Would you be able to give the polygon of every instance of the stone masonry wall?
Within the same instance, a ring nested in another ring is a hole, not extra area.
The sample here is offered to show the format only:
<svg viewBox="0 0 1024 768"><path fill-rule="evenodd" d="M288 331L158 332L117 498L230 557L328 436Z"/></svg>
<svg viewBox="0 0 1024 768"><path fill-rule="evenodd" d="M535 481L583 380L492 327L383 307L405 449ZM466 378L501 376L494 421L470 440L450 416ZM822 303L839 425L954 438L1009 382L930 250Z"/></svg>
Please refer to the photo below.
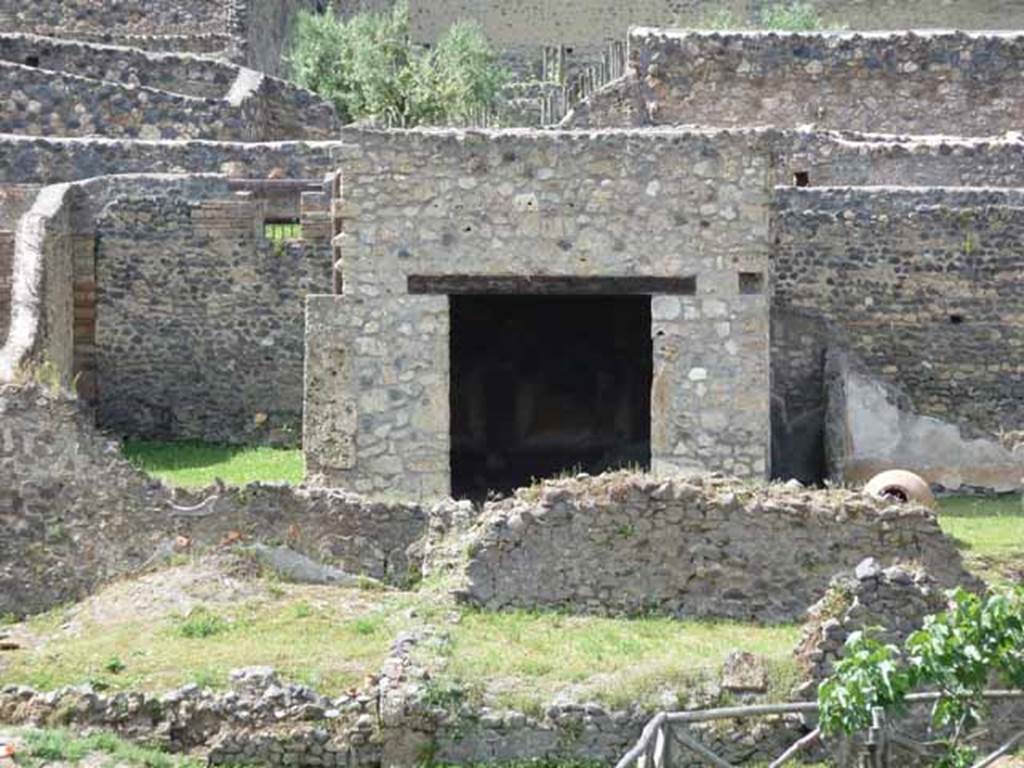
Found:
<svg viewBox="0 0 1024 768"><path fill-rule="evenodd" d="M302 409L304 298L309 293L329 291L332 259L327 235L276 244L263 237L263 204L246 193L231 195L223 181L211 181L207 189L163 190L151 184L125 190L107 202L95 217L97 306L96 331L98 424L122 434L227 441L267 440L290 443L298 441Z"/></svg>
<svg viewBox="0 0 1024 768"><path fill-rule="evenodd" d="M766 136L778 158L777 184L794 185L799 174L807 174L802 180L809 186L915 186L1024 187L1024 142L1017 132L989 138L940 136L920 137L868 135L842 131L818 131L804 128L793 131L769 132Z"/></svg>
<svg viewBox="0 0 1024 768"><path fill-rule="evenodd" d="M272 81L248 70L221 99L202 98L163 91L153 88L116 83L0 61L0 78L10 96L0 110L0 131L26 135L101 136L153 139L271 140L281 138L329 139L339 126L332 107L311 94L289 85Z"/></svg>
<svg viewBox="0 0 1024 768"><path fill-rule="evenodd" d="M748 487L712 477L658 479L617 472L596 478L550 481L486 508L462 541L463 561L456 557L455 570L464 577L456 595L468 603L488 608L560 609L573 612L638 615L651 611L689 617L709 617L776 622L796 620L825 589L837 569L850 568L872 554L885 564L914 561L925 565L941 585L973 582L964 570L954 542L942 534L934 515L921 507L886 504L852 492L831 490L824 499L818 492L792 491L780 486Z"/></svg>
<svg viewBox="0 0 1024 768"><path fill-rule="evenodd" d="M991 433L1021 428L1024 423L1024 368L1019 364L1024 343L1021 275L1022 202L1018 190L969 189L824 188L820 189L779 189L776 195L777 225L774 308L816 318L832 344L847 345L866 363L869 372L885 380L899 382L917 413L963 425L971 437L971 429Z"/></svg>
<svg viewBox="0 0 1024 768"><path fill-rule="evenodd" d="M960 135L991 135L1018 128L1018 105L1022 90L1020 72L1024 36L1011 33L831 33L689 32L638 28L630 33L630 70L624 78L597 92L567 120L567 125L588 126L697 124L723 127L753 125L785 127L813 124L824 128L876 132Z"/></svg>
<svg viewBox="0 0 1024 768"><path fill-rule="evenodd" d="M0 60L116 83L134 84L180 94L208 98L223 98L239 75L240 67L219 60L186 54L152 53L126 48L20 34L0 34Z"/></svg>
<svg viewBox="0 0 1024 768"><path fill-rule="evenodd" d="M25 137L0 135L0 184L69 182L117 173L202 173L217 172L233 177L266 178L271 174L285 178L320 178L336 168L342 142L310 142L292 141L272 143L194 141L157 141L99 138L80 139L47 137Z"/></svg>
<svg viewBox="0 0 1024 768"><path fill-rule="evenodd" d="M0 339L6 339L10 324L11 300L11 295L13 280L14 233L6 230L0 230Z"/></svg>
<svg viewBox="0 0 1024 768"><path fill-rule="evenodd" d="M117 445L98 433L78 404L44 387L0 385L0 523L5 533L0 543L0 613L28 614L85 596L110 578L137 570L172 554L178 536L186 537L195 547L217 544L232 530L240 533L244 542L273 540L316 559L341 566L349 572L403 583L420 573L416 542L426 531L426 513L418 506L398 503L376 504L342 491L293 489L283 486L251 486L240 489L212 488L196 494L176 494L136 470L118 454Z"/></svg>
<svg viewBox="0 0 1024 768"><path fill-rule="evenodd" d="M1024 142L1015 135L993 138L913 138L893 136L872 136L843 132L801 130L787 131L766 130L749 133L760 136L760 151L775 154L774 170L776 184L792 185L796 171L807 172L810 186L873 186L882 185L1014 187L1024 185ZM112 173L219 172L234 176L265 177L272 171L285 178L318 178L340 166L343 143L358 143L363 132L343 128L338 141L286 141L270 143L193 141L154 141L103 138L77 139L0 135L0 183L53 183L76 180Z"/></svg>
<svg viewBox="0 0 1024 768"><path fill-rule="evenodd" d="M314 11L319 4L317 0L246 0L238 5L244 7L246 17L244 22L246 49L245 63L249 67L274 76L283 77L287 75L287 63L283 58L287 52L289 38L295 18L301 10Z"/></svg>
<svg viewBox="0 0 1024 768"><path fill-rule="evenodd" d="M767 269L767 187L770 158L752 148L755 137L744 134L647 132L569 133L417 131L361 133L339 156L344 188L340 208L343 297L311 303L307 349L345 349L345 374L340 376L337 359L307 356L306 424L333 426L306 435L305 448L309 471L328 482L360 488L369 483L414 494L448 492L447 340L438 318L445 313L444 296L409 296L410 277L695 278L694 295L655 295L652 300L655 386L652 413L652 463L657 470L682 467L723 469L749 477L766 473L768 436L767 301L762 281ZM419 393L393 392L409 349L386 332L382 319L400 316L398 334L422 334L423 345L415 351L416 381L426 382ZM741 272L754 277L754 289L741 288ZM388 456L389 472L381 474L379 454ZM419 437L407 439L409 424Z"/></svg>
<svg viewBox="0 0 1024 768"><path fill-rule="evenodd" d="M95 35L115 33L138 35L191 35L221 33L227 29L232 3L217 0L178 0L158 3L133 1L113 4L104 0L40 0L25 4L19 0L4 0L0 5L0 19L4 30L73 38L80 33Z"/></svg>
<svg viewBox="0 0 1024 768"><path fill-rule="evenodd" d="M420 42L431 43L456 20L469 17L482 24L489 37L502 47L555 45L582 46L600 46L609 40L622 39L630 26L700 26L722 10L731 11L739 22L756 21L763 8L773 5L769 0L568 0L412 0L411 5L414 36ZM869 0L853 3L837 0L810 0L827 25L855 29L923 29L927 28L1004 29L1021 27L1024 19L1020 5L1012 0L983 0L966 3L937 3L930 0Z"/></svg>

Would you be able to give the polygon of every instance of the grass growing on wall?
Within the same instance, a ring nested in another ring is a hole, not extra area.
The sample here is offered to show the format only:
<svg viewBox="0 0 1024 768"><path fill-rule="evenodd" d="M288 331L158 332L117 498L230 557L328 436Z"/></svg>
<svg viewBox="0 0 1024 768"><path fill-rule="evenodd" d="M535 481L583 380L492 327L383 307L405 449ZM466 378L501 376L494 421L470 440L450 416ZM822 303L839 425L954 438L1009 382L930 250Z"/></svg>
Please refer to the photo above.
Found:
<svg viewBox="0 0 1024 768"><path fill-rule="evenodd" d="M295 485L301 483L304 475L304 462L300 449L283 449L260 446L236 446L189 442L127 441L123 447L123 454L140 469L172 486L184 488L200 488L210 485L218 478L228 485L243 485L251 482L288 483Z"/></svg>
<svg viewBox="0 0 1024 768"><path fill-rule="evenodd" d="M968 568L990 582L997 585L1020 581L1024 576L1024 501L1018 493L994 497L978 497L966 496L945 498L940 501L940 524L944 531L958 541Z"/></svg>

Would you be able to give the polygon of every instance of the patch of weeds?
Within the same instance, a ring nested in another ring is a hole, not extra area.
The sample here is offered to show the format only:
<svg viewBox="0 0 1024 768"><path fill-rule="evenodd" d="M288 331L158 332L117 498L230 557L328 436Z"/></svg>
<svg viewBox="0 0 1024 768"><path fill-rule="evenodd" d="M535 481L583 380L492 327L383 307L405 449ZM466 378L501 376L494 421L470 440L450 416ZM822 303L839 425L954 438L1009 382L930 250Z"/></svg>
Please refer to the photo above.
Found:
<svg viewBox="0 0 1024 768"><path fill-rule="evenodd" d="M192 675L192 682L201 688L216 689L223 687L223 675L219 673L215 670L206 668L196 670Z"/></svg>
<svg viewBox="0 0 1024 768"><path fill-rule="evenodd" d="M126 664L117 656L112 656L104 663L103 668L106 671L112 674L118 674L126 669Z"/></svg>
<svg viewBox="0 0 1024 768"><path fill-rule="evenodd" d="M313 608L306 601L301 601L292 605L289 612L292 618L298 620L307 618L313 615Z"/></svg>
<svg viewBox="0 0 1024 768"><path fill-rule="evenodd" d="M8 626L20 623L20 618L14 612L7 612L5 613L0 613L0 626Z"/></svg>
<svg viewBox="0 0 1024 768"><path fill-rule="evenodd" d="M431 679L425 684L422 695L422 702L430 708L439 709L454 713L467 700L468 694L466 686L459 679Z"/></svg>
<svg viewBox="0 0 1024 768"><path fill-rule="evenodd" d="M382 616L378 615L359 617L353 621L352 628L357 635L366 636L371 636L380 633L384 628L384 621Z"/></svg>
<svg viewBox="0 0 1024 768"><path fill-rule="evenodd" d="M105 753L114 758L119 764L149 768L198 768L199 762L192 759L173 756L154 748L130 743L109 732L98 732L81 738L62 729L29 730L25 735L25 743L29 762L39 761L43 764L58 762L77 764L92 753Z"/></svg>
<svg viewBox="0 0 1024 768"><path fill-rule="evenodd" d="M363 591L385 591L386 587L382 582L360 574L357 578L357 588Z"/></svg>
<svg viewBox="0 0 1024 768"><path fill-rule="evenodd" d="M266 587L268 595L272 598L276 600L284 598L287 593L286 589L277 581L268 579Z"/></svg>
<svg viewBox="0 0 1024 768"><path fill-rule="evenodd" d="M802 2L796 0L786 3L776 3L764 9L761 14L760 19L761 26L767 29L786 31L814 31L822 29L823 23L814 5L808 2Z"/></svg>
<svg viewBox="0 0 1024 768"><path fill-rule="evenodd" d="M185 638L194 639L201 639L221 634L228 631L231 626L228 621L204 606L197 606L190 611L188 615L181 619L177 628L178 633Z"/></svg>
<svg viewBox="0 0 1024 768"><path fill-rule="evenodd" d="M802 681L802 676L799 666L794 657L788 657L766 660L766 666L768 682L767 698L771 701L788 701L792 698L795 691Z"/></svg>

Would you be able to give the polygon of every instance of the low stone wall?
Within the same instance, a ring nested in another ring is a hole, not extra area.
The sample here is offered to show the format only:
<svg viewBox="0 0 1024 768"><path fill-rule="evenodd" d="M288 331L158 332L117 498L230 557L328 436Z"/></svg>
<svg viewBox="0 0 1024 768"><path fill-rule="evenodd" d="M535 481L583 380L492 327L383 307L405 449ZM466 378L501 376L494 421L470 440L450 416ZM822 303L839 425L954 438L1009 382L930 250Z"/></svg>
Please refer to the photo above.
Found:
<svg viewBox="0 0 1024 768"><path fill-rule="evenodd" d="M320 178L337 167L336 158L344 146L342 142L308 142L292 141L272 143L194 141L155 141L103 138L86 139L0 135L0 183L35 183L50 184L81 180L114 173L193 173L216 172L233 177L266 178L271 174L284 178Z"/></svg>
<svg viewBox="0 0 1024 768"><path fill-rule="evenodd" d="M238 76L220 98L202 98L141 86L129 85L0 61L0 79L10 96L0 110L0 131L24 135L99 136L152 139L197 139L248 141L283 139L328 139L341 127L331 106L309 92L249 70L238 70Z"/></svg>
<svg viewBox="0 0 1024 768"><path fill-rule="evenodd" d="M637 27L630 32L630 72L597 92L568 117L565 126L594 127L689 124L725 127L768 125L785 128L813 124L824 128L878 132L985 136L1017 129L1016 105L1022 96L1020 65L1024 36L1008 33L907 32L903 33L798 33L670 31Z"/></svg>
<svg viewBox="0 0 1024 768"><path fill-rule="evenodd" d="M137 88L0 61L0 77L9 96L0 115L0 130L17 134L78 136L101 135L156 139L199 138L238 140L255 138L243 114L225 102L178 95L147 88Z"/></svg>
<svg viewBox="0 0 1024 768"><path fill-rule="evenodd" d="M653 711L637 706L613 711L597 704L551 704L541 716L465 704L455 708L431 697L431 673L412 658L422 641L444 642L435 628L425 627L399 637L377 676L361 689L336 698L322 696L303 686L282 682L271 668L245 668L231 673L231 691L220 693L190 685L159 695L128 693L105 695L85 686L42 693L19 685L0 688L0 722L39 726L59 724L76 730L101 729L177 752L195 750L204 754L212 765L257 765L341 768L385 768L420 764L427 754L440 764L524 763L531 761L589 761L611 765L633 745ZM732 761L769 760L805 731L797 719L768 719L751 726L694 728L703 743Z"/></svg>
<svg viewBox="0 0 1024 768"><path fill-rule="evenodd" d="M189 96L218 99L225 96L239 74L240 67L211 58L169 53L149 53L129 48L55 39L34 35L0 34L0 60L109 82L136 85Z"/></svg>
<svg viewBox="0 0 1024 768"><path fill-rule="evenodd" d="M875 558L867 558L850 571L837 575L830 584L824 596L808 610L808 617L796 655L807 681L802 688L804 696L816 694L816 685L834 672L834 665L842 656L844 644L852 633L870 629L879 630L878 638L884 642L900 645L915 631L921 627L926 616L937 614L945 609L946 601L941 591L926 571L893 566L883 569Z"/></svg>
<svg viewBox="0 0 1024 768"><path fill-rule="evenodd" d="M118 456L116 445L98 433L76 403L43 387L0 385L0 525L6 533L0 540L0 613L27 614L85 596L106 580L142 568L169 555L180 535L197 547L220 542L232 530L244 540L286 541L293 550L358 573L401 584L419 577L418 542L426 532L426 513L419 506L396 503L372 503L342 491L256 486L238 489L213 489L197 495L175 494L139 472Z"/></svg>
<svg viewBox="0 0 1024 768"><path fill-rule="evenodd" d="M457 594L463 601L486 608L553 608L576 612L637 615L653 611L679 616L714 617L777 622L795 620L823 592L836 569L849 568L871 555L888 564L913 561L925 564L941 584L954 585L968 579L953 541L943 535L933 514L920 507L888 505L848 491L804 492L773 486L758 489L711 477L665 480L619 473L593 478L549 482L502 502L488 505L463 540L466 560L453 566L462 578Z"/></svg>
<svg viewBox="0 0 1024 768"><path fill-rule="evenodd" d="M73 38L79 32L98 34L113 33L144 35L161 34L195 35L223 32L227 29L231 12L231 4L215 0L177 0L173 3L156 3L132 1L113 4L99 0L41 0L28 4L15 0L4 0L0 5L0 15L4 20L4 29Z"/></svg>

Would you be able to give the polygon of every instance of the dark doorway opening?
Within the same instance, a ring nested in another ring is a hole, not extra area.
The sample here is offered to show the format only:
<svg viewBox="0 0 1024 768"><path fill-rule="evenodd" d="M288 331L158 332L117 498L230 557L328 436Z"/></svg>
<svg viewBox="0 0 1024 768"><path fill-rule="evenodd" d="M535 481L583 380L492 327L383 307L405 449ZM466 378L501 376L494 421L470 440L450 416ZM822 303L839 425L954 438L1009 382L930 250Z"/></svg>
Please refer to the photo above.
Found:
<svg viewBox="0 0 1024 768"><path fill-rule="evenodd" d="M489 492L504 493L538 479L577 469L592 473L625 466L650 467L650 396L653 365L649 295L586 296L452 295L451 300L451 462L453 494L459 498L483 499Z"/></svg>

